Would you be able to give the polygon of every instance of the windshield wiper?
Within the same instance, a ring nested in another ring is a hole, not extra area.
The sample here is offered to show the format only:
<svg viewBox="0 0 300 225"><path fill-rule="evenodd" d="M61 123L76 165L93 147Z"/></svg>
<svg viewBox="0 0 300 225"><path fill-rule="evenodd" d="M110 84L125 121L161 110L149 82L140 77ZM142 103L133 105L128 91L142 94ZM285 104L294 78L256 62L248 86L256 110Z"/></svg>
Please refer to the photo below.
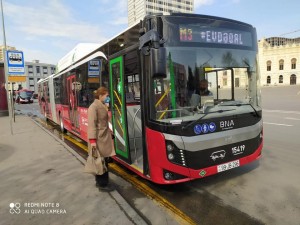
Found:
<svg viewBox="0 0 300 225"><path fill-rule="evenodd" d="M230 109L228 110L221 110L209 112L206 113L198 119L190 123L185 126L182 127L182 130L184 130L200 121L202 119L207 115L213 113L222 113L228 111L232 111L236 109Z"/></svg>
<svg viewBox="0 0 300 225"><path fill-rule="evenodd" d="M235 104L227 104L221 105L221 104L218 106L238 106L238 107L246 105L250 105L253 110L255 113L257 117L261 117L257 111L253 106L252 104L248 103L237 103Z"/></svg>

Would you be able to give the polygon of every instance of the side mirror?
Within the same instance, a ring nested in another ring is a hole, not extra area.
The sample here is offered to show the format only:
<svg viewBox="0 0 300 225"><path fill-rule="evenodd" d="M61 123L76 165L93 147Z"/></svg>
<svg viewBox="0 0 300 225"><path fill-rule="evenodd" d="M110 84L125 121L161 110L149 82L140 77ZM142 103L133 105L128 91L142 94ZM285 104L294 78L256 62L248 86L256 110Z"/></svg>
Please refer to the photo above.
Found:
<svg viewBox="0 0 300 225"><path fill-rule="evenodd" d="M152 73L152 77L155 78L166 78L167 74L166 69L166 64L167 60L166 55L166 49L162 47L157 48L159 49L151 48L150 54L151 54Z"/></svg>

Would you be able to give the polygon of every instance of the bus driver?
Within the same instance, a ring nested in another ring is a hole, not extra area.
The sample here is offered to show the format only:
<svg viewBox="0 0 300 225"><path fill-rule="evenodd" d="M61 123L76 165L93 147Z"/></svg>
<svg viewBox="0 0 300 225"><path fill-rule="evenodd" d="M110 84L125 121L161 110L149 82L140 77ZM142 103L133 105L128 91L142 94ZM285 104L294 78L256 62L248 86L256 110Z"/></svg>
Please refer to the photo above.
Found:
<svg viewBox="0 0 300 225"><path fill-rule="evenodd" d="M208 81L205 79L201 80L200 83L199 90L196 91L196 94L199 94L201 96L211 96L213 95L211 91L208 90Z"/></svg>

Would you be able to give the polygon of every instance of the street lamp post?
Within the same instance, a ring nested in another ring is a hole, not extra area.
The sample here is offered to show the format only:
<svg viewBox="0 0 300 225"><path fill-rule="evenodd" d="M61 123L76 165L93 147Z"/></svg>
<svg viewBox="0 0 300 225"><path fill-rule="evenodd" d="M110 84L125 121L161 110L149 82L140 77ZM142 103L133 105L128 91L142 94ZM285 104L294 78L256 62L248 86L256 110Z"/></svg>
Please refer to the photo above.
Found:
<svg viewBox="0 0 300 225"><path fill-rule="evenodd" d="M9 93L8 80L8 71L7 67L6 50L7 46L6 45L6 40L5 29L4 20L3 7L2 0L1 1L1 10L2 18L3 42L4 48L3 52L4 66L5 79L6 83L7 99L9 113L10 121L11 134L13 134L12 121L12 115L13 117L12 110L12 98L11 94L13 93ZM13 91L11 88L11 92Z"/></svg>

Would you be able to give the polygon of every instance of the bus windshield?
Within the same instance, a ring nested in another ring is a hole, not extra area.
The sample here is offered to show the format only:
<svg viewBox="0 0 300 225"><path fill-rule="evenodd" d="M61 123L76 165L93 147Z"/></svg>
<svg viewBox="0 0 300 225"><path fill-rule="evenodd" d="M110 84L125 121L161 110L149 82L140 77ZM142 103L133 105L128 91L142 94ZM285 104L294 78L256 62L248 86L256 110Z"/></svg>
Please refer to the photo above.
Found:
<svg viewBox="0 0 300 225"><path fill-rule="evenodd" d="M215 117L221 117L226 115L252 112L260 109L260 99L259 94L256 88L258 82L257 77L256 52L249 50L219 48L181 47L167 47L167 78L152 78L153 85L152 92L153 97L151 107L151 119L162 122L189 121L197 120L206 114L205 119Z"/></svg>

